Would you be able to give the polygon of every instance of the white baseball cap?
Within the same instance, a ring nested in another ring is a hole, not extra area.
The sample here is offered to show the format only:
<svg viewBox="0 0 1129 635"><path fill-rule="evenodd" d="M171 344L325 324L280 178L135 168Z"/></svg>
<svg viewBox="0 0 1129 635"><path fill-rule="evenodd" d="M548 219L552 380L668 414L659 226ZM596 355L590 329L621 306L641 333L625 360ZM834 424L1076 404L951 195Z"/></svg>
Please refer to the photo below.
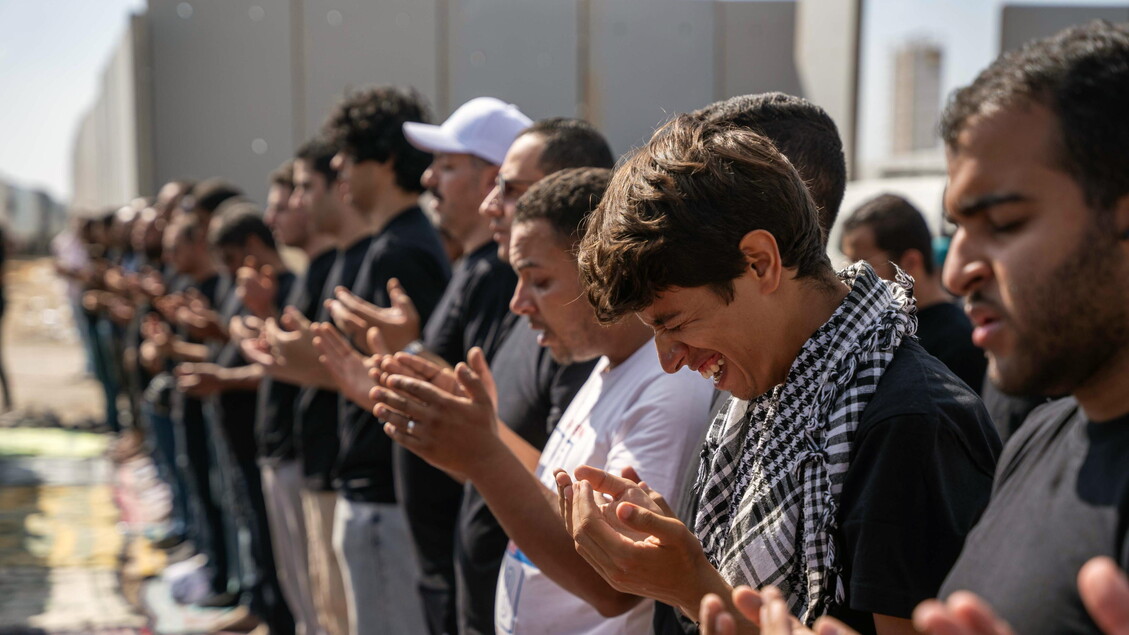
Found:
<svg viewBox="0 0 1129 635"><path fill-rule="evenodd" d="M471 100L459 107L442 125L408 122L403 123L403 132L411 145L428 152L457 153L473 154L495 165L501 164L508 149L519 133L532 124L532 120L521 112L516 106L492 97L480 97Z"/></svg>

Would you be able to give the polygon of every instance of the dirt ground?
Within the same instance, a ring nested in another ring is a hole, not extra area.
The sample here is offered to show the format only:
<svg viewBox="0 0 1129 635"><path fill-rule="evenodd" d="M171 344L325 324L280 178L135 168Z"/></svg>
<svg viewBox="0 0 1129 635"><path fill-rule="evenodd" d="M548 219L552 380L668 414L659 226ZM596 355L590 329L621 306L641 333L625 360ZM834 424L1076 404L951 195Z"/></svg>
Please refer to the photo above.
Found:
<svg viewBox="0 0 1129 635"><path fill-rule="evenodd" d="M101 420L104 400L98 383L86 371L85 353L71 317L71 312L66 298L65 283L55 276L50 259L42 258L33 260L12 260L7 263L5 293L7 305L3 320L2 356L16 408L0 419L55 416L67 427L89 420Z"/></svg>

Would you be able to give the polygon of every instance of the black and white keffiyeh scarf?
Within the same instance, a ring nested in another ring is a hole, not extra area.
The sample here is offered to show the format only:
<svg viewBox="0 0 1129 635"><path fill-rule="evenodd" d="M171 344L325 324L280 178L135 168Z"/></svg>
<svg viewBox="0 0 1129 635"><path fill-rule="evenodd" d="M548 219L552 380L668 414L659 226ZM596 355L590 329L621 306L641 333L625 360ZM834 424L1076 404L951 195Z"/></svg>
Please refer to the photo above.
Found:
<svg viewBox="0 0 1129 635"><path fill-rule="evenodd" d="M864 261L838 273L851 290L827 322L807 340L783 384L749 402L732 398L714 419L705 442L695 489L699 505L694 528L710 561L729 583L759 587L770 583L780 588L792 612L808 625L845 599L834 540L839 498L852 453L853 440L861 415L901 341L917 331L911 280L899 270L897 282L882 281Z"/></svg>

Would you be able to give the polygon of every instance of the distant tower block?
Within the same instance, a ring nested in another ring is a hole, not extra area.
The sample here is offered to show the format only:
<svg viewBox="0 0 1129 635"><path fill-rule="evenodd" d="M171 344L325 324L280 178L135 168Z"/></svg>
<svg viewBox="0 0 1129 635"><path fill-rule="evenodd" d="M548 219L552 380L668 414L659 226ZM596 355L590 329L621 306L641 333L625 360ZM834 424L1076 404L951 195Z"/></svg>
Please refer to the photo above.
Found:
<svg viewBox="0 0 1129 635"><path fill-rule="evenodd" d="M937 147L939 143L937 131L941 102L942 51L936 44L925 42L913 42L897 50L895 54L893 125L893 153L897 155Z"/></svg>

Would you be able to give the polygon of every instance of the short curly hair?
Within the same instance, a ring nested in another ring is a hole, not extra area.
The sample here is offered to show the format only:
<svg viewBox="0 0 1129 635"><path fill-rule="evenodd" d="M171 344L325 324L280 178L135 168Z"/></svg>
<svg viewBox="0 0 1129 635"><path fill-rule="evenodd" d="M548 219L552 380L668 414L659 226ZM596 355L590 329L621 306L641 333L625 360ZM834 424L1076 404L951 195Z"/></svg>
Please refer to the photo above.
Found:
<svg viewBox="0 0 1129 635"><path fill-rule="evenodd" d="M404 121L429 123L432 115L425 99L416 89L390 86L380 86L363 90L346 96L333 110L323 126L323 134L332 144L346 153L356 162L372 160L383 162L393 159L397 185L405 191L422 192L421 177L431 161L431 154L415 148L407 141L402 130Z"/></svg>
<svg viewBox="0 0 1129 635"><path fill-rule="evenodd" d="M733 281L747 269L746 259L738 244L749 231L764 230L774 235L784 267L794 269L797 276L825 284L834 275L823 244L817 208L802 178L768 139L747 129L705 121L692 115L681 115L659 129L648 143L616 170L602 202L591 217L579 250L579 265L587 293L601 323L613 323L627 313L640 311L651 305L662 291L675 287L688 288L707 286L727 303L734 298Z"/></svg>
<svg viewBox="0 0 1129 635"><path fill-rule="evenodd" d="M588 219L603 197L611 177L611 170L604 168L570 168L555 172L537 182L518 200L514 218L515 223L544 219L551 225L561 242L571 250L575 249L584 234Z"/></svg>

